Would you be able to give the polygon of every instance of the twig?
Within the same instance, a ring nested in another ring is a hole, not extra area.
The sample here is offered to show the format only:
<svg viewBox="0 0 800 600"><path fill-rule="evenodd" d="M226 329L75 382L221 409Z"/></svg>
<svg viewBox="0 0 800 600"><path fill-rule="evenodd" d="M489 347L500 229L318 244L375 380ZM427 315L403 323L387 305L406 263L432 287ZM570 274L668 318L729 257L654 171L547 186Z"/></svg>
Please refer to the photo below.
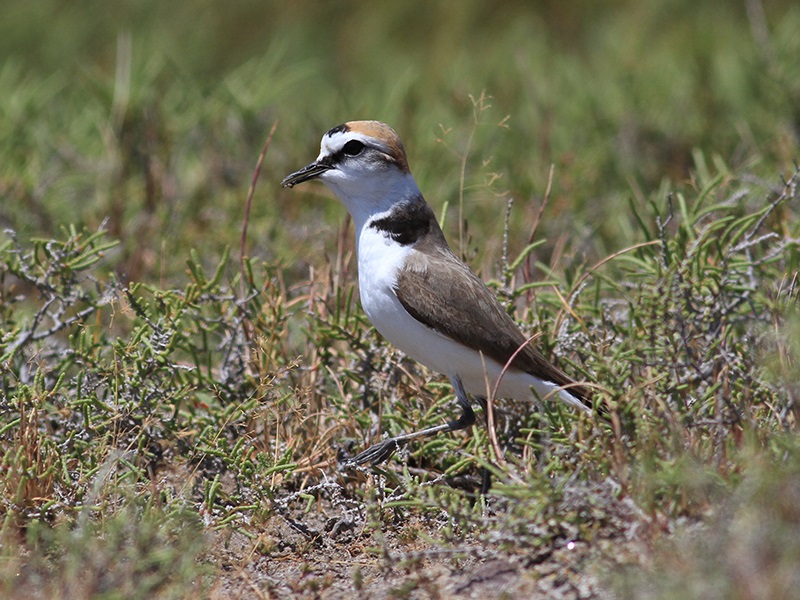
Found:
<svg viewBox="0 0 800 600"><path fill-rule="evenodd" d="M544 196L538 210L529 234L527 242L527 246L533 243L534 238L545 209L549 201L552 189L552 185L554 176L554 164L551 164L549 172L547 185ZM524 279L526 283L531 282L532 276L530 265L530 255L525 261L525 267L523 270Z"/></svg>
<svg viewBox="0 0 800 600"><path fill-rule="evenodd" d="M247 227L249 222L249 217L252 200L257 182L265 156L278 125L278 120L276 119L271 128L258 159L251 181L246 202L240 245L240 267L241 271L240 286L240 296L245 297L245 280L247 277L247 271L245 268L245 259ZM244 335L247 340L252 340L252 327L248 319L244 319L242 323ZM252 356L249 343L246 347L246 363L250 368L252 365Z"/></svg>
<svg viewBox="0 0 800 600"><path fill-rule="evenodd" d="M261 152L255 168L253 174L250 185L246 202L240 245L240 262L242 265L242 273L243 281L245 273L243 267L245 258L247 225L248 226L250 210L256 184L260 174L261 169L265 156L278 125L278 120L275 120L272 126Z"/></svg>

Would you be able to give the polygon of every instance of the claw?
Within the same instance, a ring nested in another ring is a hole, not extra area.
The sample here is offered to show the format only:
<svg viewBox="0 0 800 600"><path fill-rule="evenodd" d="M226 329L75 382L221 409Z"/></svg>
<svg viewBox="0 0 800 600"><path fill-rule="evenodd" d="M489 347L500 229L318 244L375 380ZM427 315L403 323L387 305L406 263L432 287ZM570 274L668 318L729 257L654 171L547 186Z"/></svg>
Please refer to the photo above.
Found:
<svg viewBox="0 0 800 600"><path fill-rule="evenodd" d="M341 468L345 469L349 469L368 464L375 466L385 461L404 445L405 441L394 438L391 438L372 446L363 451L353 458L347 459L341 462Z"/></svg>

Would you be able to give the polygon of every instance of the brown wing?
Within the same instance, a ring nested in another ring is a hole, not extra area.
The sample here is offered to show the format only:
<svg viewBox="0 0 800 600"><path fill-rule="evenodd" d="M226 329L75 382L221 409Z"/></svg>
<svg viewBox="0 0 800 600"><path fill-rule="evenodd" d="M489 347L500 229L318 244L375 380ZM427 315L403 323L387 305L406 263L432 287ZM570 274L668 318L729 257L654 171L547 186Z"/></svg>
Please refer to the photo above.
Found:
<svg viewBox="0 0 800 600"><path fill-rule="evenodd" d="M506 364L526 339L514 321L504 310L494 295L480 279L448 250L437 247L428 249L417 246L418 253L413 254L405 268L398 273L397 296L404 308L418 321L473 349L478 350L501 364ZM530 343L514 359L511 366L561 386L575 383L565 373L553 365ZM587 391L579 386L570 386L570 393L585 400L588 396ZM403 293L402 289L415 289L413 297ZM458 319L447 318L454 312L460 315Z"/></svg>

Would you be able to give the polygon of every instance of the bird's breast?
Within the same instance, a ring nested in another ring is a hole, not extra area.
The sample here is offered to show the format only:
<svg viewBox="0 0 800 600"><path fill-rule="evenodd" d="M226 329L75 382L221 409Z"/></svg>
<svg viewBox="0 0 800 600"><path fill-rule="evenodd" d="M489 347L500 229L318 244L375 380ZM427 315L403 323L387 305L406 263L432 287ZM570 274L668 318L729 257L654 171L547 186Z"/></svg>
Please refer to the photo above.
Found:
<svg viewBox="0 0 800 600"><path fill-rule="evenodd" d="M357 249L359 286L362 306L369 319L382 334L386 324L401 319L405 311L394 293L398 272L403 266L412 249L396 242L383 233L365 226L360 232Z"/></svg>
<svg viewBox="0 0 800 600"><path fill-rule="evenodd" d="M413 250L411 246L399 244L384 234L366 227L359 237L358 249L359 283L362 308L371 322L382 336L401 351L435 371L450 375L455 374L458 370L457 366L463 361L462 353L476 354L443 335L436 332L410 315L400 302L396 291L398 271L403 268Z"/></svg>

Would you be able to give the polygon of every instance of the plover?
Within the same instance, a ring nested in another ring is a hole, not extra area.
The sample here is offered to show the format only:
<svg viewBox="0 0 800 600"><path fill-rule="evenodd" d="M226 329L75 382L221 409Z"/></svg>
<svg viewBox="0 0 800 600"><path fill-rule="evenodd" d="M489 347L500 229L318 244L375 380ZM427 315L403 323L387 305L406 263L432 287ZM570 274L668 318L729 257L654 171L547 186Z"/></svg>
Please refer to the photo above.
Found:
<svg viewBox="0 0 800 600"><path fill-rule="evenodd" d="M398 448L413 439L469 427L476 421L469 395L481 402L493 390L506 364L510 362L497 388L497 397L524 400L556 398L580 410L590 412L590 392L551 363L531 344L488 287L451 251L434 214L412 176L402 142L392 127L377 121L353 121L332 128L322 137L320 154L312 163L286 177L280 185L287 187L318 178L342 201L354 221L357 246L359 290L362 308L379 333L413 359L449 377L462 412L458 420L392 438L372 446L349 461L349 465L377 464L385 460Z"/></svg>

